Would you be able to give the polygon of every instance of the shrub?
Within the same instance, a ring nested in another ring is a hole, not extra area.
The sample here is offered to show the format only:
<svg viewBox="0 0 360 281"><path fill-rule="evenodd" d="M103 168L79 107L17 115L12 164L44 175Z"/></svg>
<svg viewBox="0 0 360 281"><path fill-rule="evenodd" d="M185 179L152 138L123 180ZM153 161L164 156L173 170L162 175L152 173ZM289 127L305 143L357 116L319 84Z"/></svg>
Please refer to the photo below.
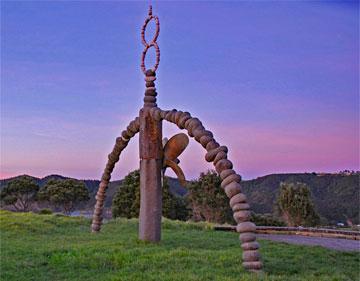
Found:
<svg viewBox="0 0 360 281"><path fill-rule="evenodd" d="M52 210L45 208L43 209L42 209L37 213L43 215L48 215L53 213Z"/></svg>
<svg viewBox="0 0 360 281"><path fill-rule="evenodd" d="M257 214L252 212L251 217L251 221L254 223L258 226L286 226L285 222L284 222L271 214Z"/></svg>
<svg viewBox="0 0 360 281"><path fill-rule="evenodd" d="M113 199L112 206L112 214L113 218L120 217L132 218L136 218L139 216L140 202L140 173L138 169L134 171L129 173L124 179L118 189ZM167 218L175 220L187 220L189 211L186 206L186 203L183 198L172 194L169 189L169 185L166 176L163 180L162 195L162 215Z"/></svg>
<svg viewBox="0 0 360 281"><path fill-rule="evenodd" d="M288 183L282 182L280 185L280 191L279 195L277 199L277 208L279 213L286 222L288 226L316 226L319 222L319 216L316 211L312 200L310 191L307 185L304 183L296 182L298 183Z"/></svg>
<svg viewBox="0 0 360 281"><path fill-rule="evenodd" d="M201 173L199 178L190 182L188 185L188 193L186 197L192 210L192 219L196 221L204 221L223 224L224 223L234 224L235 223L233 218L232 211L229 205L229 200L221 186L221 179L215 171L210 171L210 170L205 173Z"/></svg>

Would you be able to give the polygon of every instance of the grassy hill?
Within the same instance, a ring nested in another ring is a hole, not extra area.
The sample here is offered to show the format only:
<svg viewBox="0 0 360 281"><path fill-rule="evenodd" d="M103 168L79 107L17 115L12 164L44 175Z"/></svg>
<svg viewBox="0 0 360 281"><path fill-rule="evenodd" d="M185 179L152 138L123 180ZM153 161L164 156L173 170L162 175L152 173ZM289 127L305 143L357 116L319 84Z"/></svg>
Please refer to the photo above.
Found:
<svg viewBox="0 0 360 281"><path fill-rule="evenodd" d="M326 174L322 175L314 173L299 173L295 174L273 174L251 180L243 181L242 185L244 192L249 198L253 210L258 213L271 213L279 190L280 182L305 182L310 188L315 205L321 217L325 218L328 222L333 224L339 221L345 222L347 218L352 220L355 224L359 224L359 207L360 197L359 192L360 188L359 179L359 175ZM83 180L90 192L91 198L85 208L92 208L95 203L95 197L99 182L98 180ZM105 207L111 207L112 199L117 189L121 185L121 180L116 181L112 181L109 186L105 203ZM186 189L182 187L176 179L169 177L168 179L170 187L170 191L175 194L182 196L186 195ZM42 178L33 178L42 187L50 178L66 178L59 175L52 175ZM7 184L10 179L5 179L0 181L0 189Z"/></svg>
<svg viewBox="0 0 360 281"><path fill-rule="evenodd" d="M29 213L14 213L0 210L1 260L0 280L15 281L25 281L34 280L39 281L58 280L86 281L107 280L155 281L168 280L176 281L199 280L296 280L301 281L318 280L356 280L359 275L359 253L347 253L315 247L290 245L261 240L265 274L258 278L242 269L240 260L242 255L237 233L214 231L204 224L194 224L165 220L163 224L163 238L159 244L148 244L137 239L138 220L112 220L105 224L102 232L98 234L89 233L90 221L84 218L79 218L50 215L40 215Z"/></svg>

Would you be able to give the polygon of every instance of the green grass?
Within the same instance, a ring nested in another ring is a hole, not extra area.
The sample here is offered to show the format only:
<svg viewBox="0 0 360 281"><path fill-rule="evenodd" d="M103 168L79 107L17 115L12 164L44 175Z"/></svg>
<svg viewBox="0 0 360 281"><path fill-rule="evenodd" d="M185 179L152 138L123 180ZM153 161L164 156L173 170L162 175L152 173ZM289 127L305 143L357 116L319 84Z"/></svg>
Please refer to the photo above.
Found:
<svg viewBox="0 0 360 281"><path fill-rule="evenodd" d="M92 235L89 231L91 222L87 219L50 215L39 215L28 213L12 213L1 210L0 215L1 243L1 271L0 280L34 280L38 281L77 280L139 280L144 281L157 280L302 280L359 280L359 253L347 253L313 247L290 245L261 240L261 250L265 266L263 275L259 276L245 272L241 266L241 251L237 233L212 231L206 224L193 224L170 221L166 220L163 224L162 241L158 244L143 243L137 239L137 220L114 220L105 224L101 233Z"/></svg>

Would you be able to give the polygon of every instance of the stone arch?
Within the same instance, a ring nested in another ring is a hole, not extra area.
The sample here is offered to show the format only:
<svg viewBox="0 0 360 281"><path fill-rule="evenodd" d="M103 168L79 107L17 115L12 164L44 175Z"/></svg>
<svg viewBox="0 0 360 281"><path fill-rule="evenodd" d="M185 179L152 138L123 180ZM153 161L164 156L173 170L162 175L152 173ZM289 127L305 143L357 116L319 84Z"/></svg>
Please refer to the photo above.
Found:
<svg viewBox="0 0 360 281"><path fill-rule="evenodd" d="M108 156L108 160L102 175L101 182L100 182L96 197L96 203L93 215L92 224L91 226L92 232L96 232L100 231L102 223L103 208L106 195L106 191L111 177L111 174L116 164L119 160L120 154L126 147L131 138L137 133L139 132L140 124L139 117L136 117L127 127L116 140L115 144L112 151Z"/></svg>
<svg viewBox="0 0 360 281"><path fill-rule="evenodd" d="M241 176L234 171L232 162L226 158L228 150L226 146L221 146L216 141L212 133L206 129L198 118L192 117L190 113L176 110L164 111L157 107L152 107L149 111L152 118L158 121L163 120L173 123L181 129L186 129L189 136L195 138L206 150L205 160L213 164L222 181L221 185L230 201L230 205L233 211L233 216L237 224L236 230L240 235L241 246L243 250L243 267L251 271L260 271L262 268L259 251L259 244L256 240L256 234L255 236L256 226L250 220L250 208L245 195L241 191ZM120 154L134 135L139 132L140 126L140 121L138 116L135 120L131 121L129 125L116 140L115 146L109 155L107 164L104 170L96 197L96 203L91 227L93 232L97 232L101 230L103 207L107 188L115 165L119 160Z"/></svg>
<svg viewBox="0 0 360 281"><path fill-rule="evenodd" d="M226 146L221 146L215 139L212 133L206 129L198 118L192 117L190 113L179 111L174 109L169 111L162 110L157 107L150 108L150 115L156 120L165 120L175 124L181 129L186 129L189 136L194 138L198 142L205 148L207 152L205 156L206 161L212 162L217 172L220 176L222 181L221 185L230 201L230 205L233 211L233 216L237 224L236 231L240 233L239 237L243 251L243 264L244 268L253 271L259 271L262 267L262 263L260 259L259 248L259 244L256 240L256 234L255 236L256 226L250 220L250 208L245 195L241 191L241 176L236 173L233 169L233 165L231 161L227 159L227 154L228 150Z"/></svg>

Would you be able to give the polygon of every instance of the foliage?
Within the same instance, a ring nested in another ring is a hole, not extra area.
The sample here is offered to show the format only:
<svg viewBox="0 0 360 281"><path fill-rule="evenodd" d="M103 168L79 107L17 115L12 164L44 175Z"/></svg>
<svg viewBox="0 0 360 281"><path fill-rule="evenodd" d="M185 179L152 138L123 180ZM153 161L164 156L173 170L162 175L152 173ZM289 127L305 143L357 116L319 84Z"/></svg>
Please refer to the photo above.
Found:
<svg viewBox="0 0 360 281"><path fill-rule="evenodd" d="M314 206L312 202L310 191L307 185L303 183L286 183L284 182L280 184L280 192L277 201L277 207L280 214L289 226L315 226L319 221L319 217L315 210Z"/></svg>
<svg viewBox="0 0 360 281"><path fill-rule="evenodd" d="M12 205L16 210L25 212L30 210L31 207L36 198L36 196L39 190L39 186L31 177L27 176L21 176L23 177L18 177L8 182L6 186L1 190L0 197L1 200L4 205Z"/></svg>
<svg viewBox="0 0 360 281"><path fill-rule="evenodd" d="M221 179L215 171L208 171L205 173L201 173L199 179L192 181L188 184L188 193L186 197L192 210L192 217L195 221L199 221L204 220L210 222L221 223L225 223L225 222L233 224L235 223L232 216L232 211L229 205L229 200L226 195L224 191L221 187Z"/></svg>
<svg viewBox="0 0 360 281"><path fill-rule="evenodd" d="M140 204L140 174L139 169L128 174L124 179L118 189L114 197L112 207L112 213L113 217L137 218L139 216ZM164 217L172 219L185 220L188 218L188 211L186 207L186 204L183 198L174 195L169 191L169 187L167 178L165 177L163 181L162 198L163 209L162 210L162 214Z"/></svg>
<svg viewBox="0 0 360 281"><path fill-rule="evenodd" d="M58 208L62 209L64 213L69 214L73 211L78 203L89 200L89 193L84 183L80 181L72 179L59 180L55 179L50 179L46 184L38 193L38 197L40 201L45 201L49 202Z"/></svg>
<svg viewBox="0 0 360 281"><path fill-rule="evenodd" d="M90 231L90 220L79 217L70 217L50 215L38 215L30 213L13 213L0 210L0 235L2 240L0 255L1 263L0 280L15 281L26 281L30 280L43 281L53 280L62 281L68 280L77 281L108 281L112 280L133 281L163 281L167 280L178 281L191 280L195 281L216 280L233 281L237 280L248 281L252 280L285 281L307 281L311 280L324 281L335 280L339 281L358 280L360 258L358 252L349 253L330 250L319 247L301 246L260 240L265 273L259 277L244 271L241 266L242 253L237 233L229 232L217 232L199 227L190 228L186 222L165 221L161 243L157 244L144 243L137 239L138 220L134 219L129 220L123 219L112 220L105 224L100 235L93 235Z"/></svg>
<svg viewBox="0 0 360 281"><path fill-rule="evenodd" d="M175 220L175 219L185 221L188 219L190 210L188 210L187 205L185 199L179 196L174 195L170 192L170 188L166 177L165 176L163 182L162 203L162 213L164 217Z"/></svg>
<svg viewBox="0 0 360 281"><path fill-rule="evenodd" d="M253 212L252 211L250 220L258 226L286 226L286 224L281 220L280 220L272 214L257 214Z"/></svg>
<svg viewBox="0 0 360 281"><path fill-rule="evenodd" d="M124 179L118 189L113 199L112 208L112 215L114 218L116 217L135 218L139 216L140 202L140 173L138 169L134 171L129 173Z"/></svg>
<svg viewBox="0 0 360 281"><path fill-rule="evenodd" d="M37 213L43 215L48 215L53 213L51 209L43 208L45 209L42 209Z"/></svg>
<svg viewBox="0 0 360 281"><path fill-rule="evenodd" d="M319 215L326 220L323 224L335 224L340 221L344 222L348 219L352 220L353 224L360 224L359 215L360 211L359 207L360 195L360 177L356 175L326 174L306 173L301 173L297 174L277 174L269 175L252 180L242 181L242 188L249 200L252 210L257 213L270 213L274 211L272 207L276 204L276 200L279 193L280 182L287 182L291 183L302 182L306 184L310 188L313 200Z"/></svg>
<svg viewBox="0 0 360 281"><path fill-rule="evenodd" d="M279 193L279 187L281 182L301 182L305 183L309 186L315 206L322 220L321 224L324 225L330 224L334 225L338 222L345 222L349 219L355 225L360 223L360 211L358 202L360 201L360 181L359 172L347 174L341 172L336 174L303 173L281 174L274 174L261 177L251 180L241 181L242 189L248 198L252 210L258 214L264 214L274 212L273 207L276 203L276 200ZM86 204L88 208L92 208L95 204L95 195L100 182L95 180L83 180L90 192L91 199ZM105 207L111 207L113 198L122 181L111 181L109 185L105 202ZM180 186L176 179L172 178L167 178L170 186L171 193L181 196L186 195L186 189ZM41 179L32 177L40 187L44 186L49 179L66 179L58 175L51 175ZM2 189L14 178L0 180L0 189Z"/></svg>

